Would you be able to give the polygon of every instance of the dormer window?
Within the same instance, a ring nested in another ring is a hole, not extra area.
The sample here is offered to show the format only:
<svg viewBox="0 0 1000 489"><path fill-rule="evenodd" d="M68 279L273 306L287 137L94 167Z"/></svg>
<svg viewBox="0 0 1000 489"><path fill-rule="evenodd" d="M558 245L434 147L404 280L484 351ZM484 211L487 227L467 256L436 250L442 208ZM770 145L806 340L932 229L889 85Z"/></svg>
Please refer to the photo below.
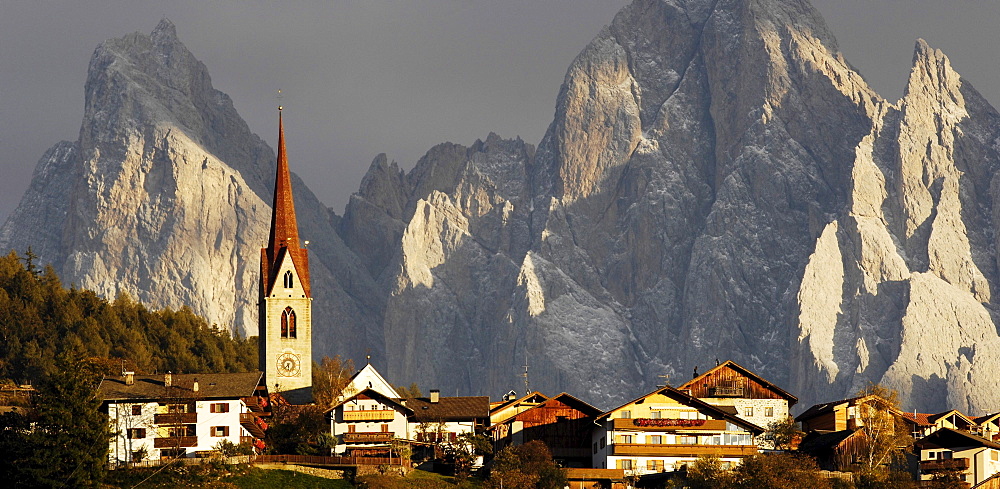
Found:
<svg viewBox="0 0 1000 489"><path fill-rule="evenodd" d="M288 289L293 288L294 284L294 277L292 272L289 270L285 272L283 278L283 282L284 288Z"/></svg>
<svg viewBox="0 0 1000 489"><path fill-rule="evenodd" d="M296 338L296 318L294 310L290 307L286 307L281 316L281 338Z"/></svg>

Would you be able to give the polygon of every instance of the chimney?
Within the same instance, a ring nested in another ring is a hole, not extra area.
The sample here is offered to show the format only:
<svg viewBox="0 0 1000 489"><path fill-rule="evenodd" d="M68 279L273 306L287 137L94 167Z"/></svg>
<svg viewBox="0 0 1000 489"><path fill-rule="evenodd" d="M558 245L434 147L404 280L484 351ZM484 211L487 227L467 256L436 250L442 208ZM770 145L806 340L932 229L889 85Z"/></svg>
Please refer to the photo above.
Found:
<svg viewBox="0 0 1000 489"><path fill-rule="evenodd" d="M199 384L197 379L196 377L193 381L192 391L194 392L198 392L199 390Z"/></svg>
<svg viewBox="0 0 1000 489"><path fill-rule="evenodd" d="M126 371L124 372L123 372L125 383L125 385L134 385L135 381L134 376L135 373L132 371Z"/></svg>
<svg viewBox="0 0 1000 489"><path fill-rule="evenodd" d="M168 371L164 376L164 383L165 387L171 387L172 385L172 373Z"/></svg>
<svg viewBox="0 0 1000 489"><path fill-rule="evenodd" d="M431 391L430 389L430 402L433 403L438 403L440 398L440 391L436 389L432 389Z"/></svg>

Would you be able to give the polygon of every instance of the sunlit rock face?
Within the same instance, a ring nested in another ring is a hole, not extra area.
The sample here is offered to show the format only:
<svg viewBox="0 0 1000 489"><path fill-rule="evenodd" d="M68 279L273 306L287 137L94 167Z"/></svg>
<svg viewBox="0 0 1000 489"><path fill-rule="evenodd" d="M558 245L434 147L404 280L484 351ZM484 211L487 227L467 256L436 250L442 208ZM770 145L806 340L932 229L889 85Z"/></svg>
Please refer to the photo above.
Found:
<svg viewBox="0 0 1000 489"><path fill-rule="evenodd" d="M340 218L320 204L300 181L295 183L301 235L311 241L317 355L376 356L392 383L491 396L523 387L525 364L531 389L572 393L605 408L664 382L679 383L718 360L733 359L811 403L850 395L871 381L898 388L905 409L995 411L1000 399L987 382L1000 358L993 299L998 279L993 200L1000 190L993 177L1000 160L1000 115L952 69L945 55L918 41L906 95L896 103L879 97L845 60L818 13L803 0L637 0L622 10L572 62L556 100L554 120L537 146L491 134L469 146L447 143L435 146L408 172L379 155ZM112 295L124 290L153 305L185 305L240 332L255 329L256 267L268 220L274 153L246 129L225 95L211 88L207 72L178 42L170 24L162 24L151 36L133 35L101 45L92 61L85 118L79 142L58 144L41 159L31 188L0 234L0 245L33 249L75 283Z"/></svg>

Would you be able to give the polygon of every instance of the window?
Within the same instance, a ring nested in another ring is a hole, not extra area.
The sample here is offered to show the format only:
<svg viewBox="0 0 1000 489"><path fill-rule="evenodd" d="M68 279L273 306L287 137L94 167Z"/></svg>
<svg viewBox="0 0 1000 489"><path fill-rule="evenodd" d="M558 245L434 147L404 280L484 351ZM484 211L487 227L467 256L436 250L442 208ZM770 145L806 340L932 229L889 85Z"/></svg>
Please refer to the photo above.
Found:
<svg viewBox="0 0 1000 489"><path fill-rule="evenodd" d="M216 437L224 437L229 436L229 426L213 426L211 429L211 436Z"/></svg>
<svg viewBox="0 0 1000 489"><path fill-rule="evenodd" d="M664 462L661 460L647 460L647 470L655 472L664 472Z"/></svg>
<svg viewBox="0 0 1000 489"><path fill-rule="evenodd" d="M598 445L595 441L595 443L593 443L593 453L596 454L597 454L598 450Z"/></svg>
<svg viewBox="0 0 1000 489"><path fill-rule="evenodd" d="M664 438L660 435L651 435L647 437L647 444L662 444L662 438Z"/></svg>
<svg viewBox="0 0 1000 489"><path fill-rule="evenodd" d="M131 411L132 415L141 415L142 413L142 405L138 404L135 404L131 406Z"/></svg>
<svg viewBox="0 0 1000 489"><path fill-rule="evenodd" d="M624 411L620 411L620 418L623 419L629 419L632 417L631 412L630 410L622 410Z"/></svg>
<svg viewBox="0 0 1000 489"><path fill-rule="evenodd" d="M686 436L680 435L682 436L677 436L678 443L685 445L697 445L697 436Z"/></svg>
<svg viewBox="0 0 1000 489"><path fill-rule="evenodd" d="M764 410L764 416L767 417L773 417L774 415L774 408L772 407L765 407Z"/></svg>
<svg viewBox="0 0 1000 489"><path fill-rule="evenodd" d="M168 427L167 430L168 437L174 438L175 437L191 437L196 436L196 428L194 424L190 424L188 425L176 426Z"/></svg>
<svg viewBox="0 0 1000 489"><path fill-rule="evenodd" d="M348 433L355 433L356 431L356 426L352 424L353 425L348 425Z"/></svg>
<svg viewBox="0 0 1000 489"><path fill-rule="evenodd" d="M600 447L601 449L605 448L606 444L606 437L602 437L600 440Z"/></svg>
<svg viewBox="0 0 1000 489"><path fill-rule="evenodd" d="M172 414L179 413L187 413L187 406L183 404L171 404L167 406L167 411Z"/></svg>
<svg viewBox="0 0 1000 489"><path fill-rule="evenodd" d="M293 288L294 284L294 278L292 273L290 270L285 272L283 279L284 288L288 289Z"/></svg>
<svg viewBox="0 0 1000 489"><path fill-rule="evenodd" d="M616 442L623 444L629 444L633 443L633 435L619 435L618 437L618 441Z"/></svg>
<svg viewBox="0 0 1000 489"><path fill-rule="evenodd" d="M228 403L212 403L210 406L210 413L228 413L230 407Z"/></svg>
<svg viewBox="0 0 1000 489"><path fill-rule="evenodd" d="M281 316L281 338L296 338L296 317L292 307L286 307Z"/></svg>
<svg viewBox="0 0 1000 489"><path fill-rule="evenodd" d="M127 430L127 435L128 439L141 439L146 438L146 428L132 428Z"/></svg>
<svg viewBox="0 0 1000 489"><path fill-rule="evenodd" d="M745 407L744 412L744 416L747 417L753 417L754 415L754 410L752 406L748 406L750 407Z"/></svg>
<svg viewBox="0 0 1000 489"><path fill-rule="evenodd" d="M167 458L184 457L186 454L186 448L172 448L170 449L164 449L160 450L160 458Z"/></svg>
<svg viewBox="0 0 1000 489"><path fill-rule="evenodd" d="M384 433L390 432L389 431L389 425L387 424L381 424L380 431Z"/></svg>
<svg viewBox="0 0 1000 489"><path fill-rule="evenodd" d="M662 413L663 415L662 411L658 410L652 410L650 413L650 418L653 419L661 419L663 418Z"/></svg>
<svg viewBox="0 0 1000 489"><path fill-rule="evenodd" d="M632 470L633 468L633 460L627 459L621 460L621 459L616 461L617 469Z"/></svg>

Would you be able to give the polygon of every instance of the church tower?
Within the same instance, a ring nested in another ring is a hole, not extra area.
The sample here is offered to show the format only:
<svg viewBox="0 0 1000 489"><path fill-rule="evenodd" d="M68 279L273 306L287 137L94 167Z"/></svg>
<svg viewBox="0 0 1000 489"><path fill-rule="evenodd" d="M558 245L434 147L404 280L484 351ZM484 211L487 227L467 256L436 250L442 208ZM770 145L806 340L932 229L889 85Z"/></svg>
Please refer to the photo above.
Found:
<svg viewBox="0 0 1000 489"><path fill-rule="evenodd" d="M259 368L264 372L267 385L274 392L281 392L292 404L304 404L312 401L311 295L308 262L308 251L300 246L285 145L280 106L277 166L268 246L261 250L261 277L259 291Z"/></svg>

